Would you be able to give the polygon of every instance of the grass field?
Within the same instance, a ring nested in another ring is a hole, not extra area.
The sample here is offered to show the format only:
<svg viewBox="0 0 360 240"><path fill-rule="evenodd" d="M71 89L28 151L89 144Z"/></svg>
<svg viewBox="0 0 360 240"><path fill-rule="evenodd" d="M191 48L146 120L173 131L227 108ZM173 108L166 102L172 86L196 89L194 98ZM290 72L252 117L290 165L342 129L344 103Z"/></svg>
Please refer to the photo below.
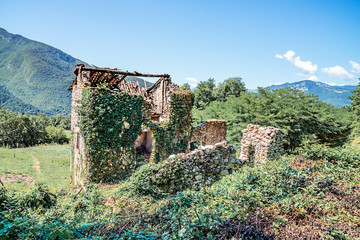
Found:
<svg viewBox="0 0 360 240"><path fill-rule="evenodd" d="M0 178L6 188L12 191L15 190L23 190L27 189L36 181L45 183L51 189L56 189L67 186L70 182L70 144L60 145L52 144L54 145L44 145L33 147L12 149L4 148L0 148Z"/></svg>

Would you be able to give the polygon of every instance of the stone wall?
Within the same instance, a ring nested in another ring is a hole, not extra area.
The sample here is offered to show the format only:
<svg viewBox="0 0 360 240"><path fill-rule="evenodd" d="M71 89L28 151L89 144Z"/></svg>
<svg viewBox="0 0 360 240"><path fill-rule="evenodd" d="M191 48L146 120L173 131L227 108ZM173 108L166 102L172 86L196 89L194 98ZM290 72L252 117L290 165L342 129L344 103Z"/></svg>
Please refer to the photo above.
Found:
<svg viewBox="0 0 360 240"><path fill-rule="evenodd" d="M198 141L202 142L203 145L213 145L220 142L226 141L226 122L227 121L223 120L211 119L213 120L209 120L205 121L202 125L193 128L193 136L190 142L194 142Z"/></svg>
<svg viewBox="0 0 360 240"><path fill-rule="evenodd" d="M279 158L283 150L281 138L281 134L280 129L272 127L260 127L256 125L249 124L247 129L242 130L243 136L241 143L240 159L244 161L257 162L262 162Z"/></svg>
<svg viewBox="0 0 360 240"><path fill-rule="evenodd" d="M197 190L205 186L209 186L223 176L230 174L242 165L242 161L236 158L236 148L231 145L227 145L225 141L214 145L201 146L197 149L186 154L182 153L176 155L172 155L166 160L158 165L159 169L151 176L151 184L156 186L160 189L167 192L174 192L190 188Z"/></svg>

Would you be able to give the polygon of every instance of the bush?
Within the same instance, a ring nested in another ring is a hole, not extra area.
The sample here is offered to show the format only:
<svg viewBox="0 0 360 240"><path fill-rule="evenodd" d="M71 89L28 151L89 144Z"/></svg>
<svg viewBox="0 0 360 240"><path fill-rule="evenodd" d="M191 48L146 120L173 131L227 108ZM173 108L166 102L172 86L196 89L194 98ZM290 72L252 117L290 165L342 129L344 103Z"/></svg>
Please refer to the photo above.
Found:
<svg viewBox="0 0 360 240"><path fill-rule="evenodd" d="M351 146L343 147L337 147L331 148L333 147L326 146L319 144L312 144L304 146L303 148L297 150L297 152L301 154L303 158L306 158L314 160L323 160L342 165L348 167L353 167L357 168L360 167L360 151Z"/></svg>
<svg viewBox="0 0 360 240"><path fill-rule="evenodd" d="M47 186L41 183L35 183L33 187L27 192L20 196L19 202L19 206L26 208L36 209L41 207L42 208L46 209L51 207L56 204L56 199L54 199L54 195L49 191Z"/></svg>
<svg viewBox="0 0 360 240"><path fill-rule="evenodd" d="M48 141L48 142L55 143L63 144L64 143L68 143L69 141L69 140L66 135L64 130L62 127L48 126L47 125L46 130Z"/></svg>

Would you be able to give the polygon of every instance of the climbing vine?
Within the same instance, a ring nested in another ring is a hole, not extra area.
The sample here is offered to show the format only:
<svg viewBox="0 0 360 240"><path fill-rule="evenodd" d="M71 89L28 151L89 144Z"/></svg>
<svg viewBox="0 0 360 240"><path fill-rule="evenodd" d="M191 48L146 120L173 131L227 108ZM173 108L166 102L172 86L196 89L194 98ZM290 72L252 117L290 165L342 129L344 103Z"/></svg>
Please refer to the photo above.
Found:
<svg viewBox="0 0 360 240"><path fill-rule="evenodd" d="M171 94L169 121L160 123L150 120L150 104L144 100L141 95L135 95L123 92L115 92L107 89L106 85L95 88L84 88L82 94L81 107L78 108L79 118L79 124L85 145L85 152L88 175L89 180L95 182L112 182L123 179L131 174L136 165L136 153L134 147L135 142L141 131L142 123L152 131L154 135L154 149L152 155L152 160L158 162L165 159L170 155L185 152L192 135L191 132L191 123L192 121L191 112L194 100L194 94L189 90L179 89Z"/></svg>
<svg viewBox="0 0 360 240"><path fill-rule="evenodd" d="M87 162L88 176L90 181L101 182L112 182L123 178L129 175L136 165L135 150L133 147L137 138L140 133L143 120L142 110L144 103L143 97L139 95L134 95L122 92L114 92L107 89L103 86L95 89L84 88L81 103L82 106L78 110L80 118L79 124L85 145L85 154Z"/></svg>
<svg viewBox="0 0 360 240"><path fill-rule="evenodd" d="M158 162L167 158L169 155L184 152L187 150L189 142L192 136L192 132L191 127L192 119L191 112L194 102L194 94L190 90L179 89L171 94L170 107L170 117L168 122L164 122L160 123L152 121L145 122L146 126L153 130L155 141L155 147L152 154L152 159L154 162Z"/></svg>

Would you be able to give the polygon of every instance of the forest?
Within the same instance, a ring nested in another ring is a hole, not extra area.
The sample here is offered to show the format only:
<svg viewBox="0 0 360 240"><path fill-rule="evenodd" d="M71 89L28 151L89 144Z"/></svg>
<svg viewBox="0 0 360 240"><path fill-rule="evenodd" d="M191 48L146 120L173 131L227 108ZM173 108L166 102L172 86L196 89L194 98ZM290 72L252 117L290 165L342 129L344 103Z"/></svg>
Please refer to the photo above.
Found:
<svg viewBox="0 0 360 240"><path fill-rule="evenodd" d="M260 87L256 93L247 91L242 78L234 77L217 84L212 78L199 83L194 91L195 97L192 123L194 127L209 119L223 119L227 121L227 141L239 148L243 130L249 123L264 126L273 126L281 129L285 151L281 159L254 166L245 163L233 173L220 179L211 186L198 190L186 189L175 193L157 188L150 184L150 174L163 163L148 163L146 159L139 157L136 169L127 179L111 184L87 184L84 189L76 189L70 185L59 188L51 188L40 181L30 185L26 191L10 191L6 185L0 186L0 239L184 239L360 239L360 149L359 145L360 135L359 115L360 111L360 85L353 91L351 106L338 108L324 102L318 101L317 97L291 88L272 90ZM63 129L69 129L69 116L56 115L52 117L23 115L0 109L0 145L6 148L28 147L45 143L67 143L67 139ZM191 89L186 83L183 88Z"/></svg>

